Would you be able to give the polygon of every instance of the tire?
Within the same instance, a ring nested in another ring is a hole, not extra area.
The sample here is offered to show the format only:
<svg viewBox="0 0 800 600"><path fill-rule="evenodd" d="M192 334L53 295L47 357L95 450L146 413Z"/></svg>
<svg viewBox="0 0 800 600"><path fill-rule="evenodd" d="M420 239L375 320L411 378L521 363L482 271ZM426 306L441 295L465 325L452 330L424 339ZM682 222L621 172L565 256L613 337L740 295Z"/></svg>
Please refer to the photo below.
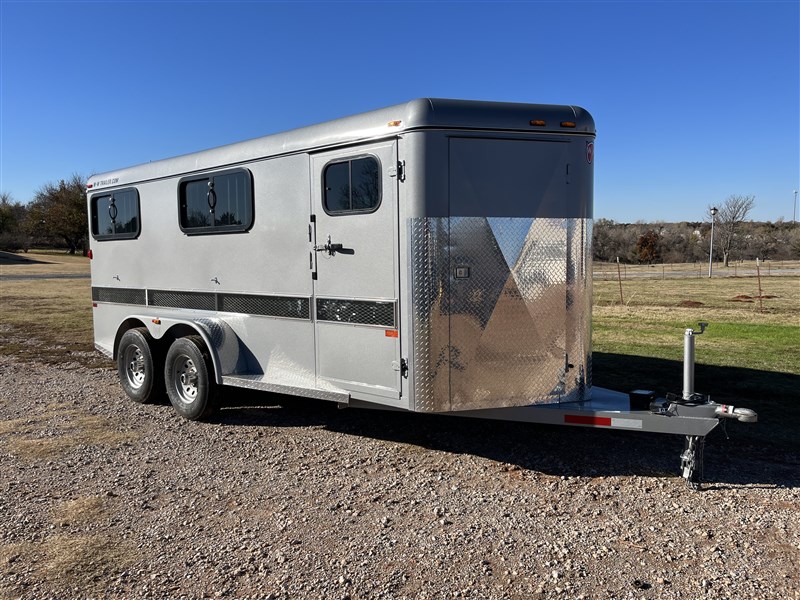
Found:
<svg viewBox="0 0 800 600"><path fill-rule="evenodd" d="M211 357L202 338L198 336L188 336L174 340L168 351L164 368L164 378L170 402L178 414L189 420L198 420L210 417L218 409L218 387L213 376L214 370Z"/></svg>
<svg viewBox="0 0 800 600"><path fill-rule="evenodd" d="M130 399L138 403L147 403L151 402L163 393L163 384L162 369L154 340L146 328L133 328L125 332L120 340L117 352L117 366L118 374L122 388Z"/></svg>

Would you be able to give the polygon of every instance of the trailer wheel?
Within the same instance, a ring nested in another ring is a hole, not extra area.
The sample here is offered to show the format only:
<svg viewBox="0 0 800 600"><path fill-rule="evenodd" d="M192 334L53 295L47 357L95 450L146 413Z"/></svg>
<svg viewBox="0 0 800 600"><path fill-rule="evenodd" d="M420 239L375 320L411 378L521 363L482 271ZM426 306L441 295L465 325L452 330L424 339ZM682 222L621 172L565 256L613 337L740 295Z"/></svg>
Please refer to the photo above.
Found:
<svg viewBox="0 0 800 600"><path fill-rule="evenodd" d="M138 403L148 403L155 399L163 390L163 383L160 366L155 358L156 354L154 341L147 329L142 327L131 329L125 332L120 340L117 352L117 364L119 378L123 389L130 399Z"/></svg>
<svg viewBox="0 0 800 600"><path fill-rule="evenodd" d="M218 407L218 390L213 375L213 364L209 353L201 336L188 336L175 340L168 351L165 363L164 376L170 401L174 408L180 415L189 420L198 420L209 417Z"/></svg>

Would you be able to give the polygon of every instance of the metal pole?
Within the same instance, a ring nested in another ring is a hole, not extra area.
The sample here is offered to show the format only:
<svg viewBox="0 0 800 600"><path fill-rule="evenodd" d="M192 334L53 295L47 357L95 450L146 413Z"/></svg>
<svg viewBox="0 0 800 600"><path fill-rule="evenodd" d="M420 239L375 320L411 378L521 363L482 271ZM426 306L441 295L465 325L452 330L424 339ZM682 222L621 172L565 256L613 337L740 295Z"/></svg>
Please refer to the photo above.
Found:
<svg viewBox="0 0 800 600"><path fill-rule="evenodd" d="M715 216L717 212L716 207L713 207L710 211L712 217L711 238L710 243L709 266L708 277L711 278L712 276L713 254L713 246L714 232Z"/></svg>
<svg viewBox="0 0 800 600"><path fill-rule="evenodd" d="M793 214L793 222L796 223L796 211L798 195L798 190L794 190Z"/></svg>
<svg viewBox="0 0 800 600"><path fill-rule="evenodd" d="M683 377L683 383L682 398L689 401L694 396L695 364L695 336L702 334L707 326L707 322L700 322L700 331L696 331L690 328L686 329L684 335Z"/></svg>
<svg viewBox="0 0 800 600"><path fill-rule="evenodd" d="M694 393L694 376L695 354L694 330L690 328L685 330L684 339L683 381L682 399L689 400Z"/></svg>
<svg viewBox="0 0 800 600"><path fill-rule="evenodd" d="M760 267L760 259L757 257L756 262L758 282L759 312L763 312L763 292L761 284Z"/></svg>

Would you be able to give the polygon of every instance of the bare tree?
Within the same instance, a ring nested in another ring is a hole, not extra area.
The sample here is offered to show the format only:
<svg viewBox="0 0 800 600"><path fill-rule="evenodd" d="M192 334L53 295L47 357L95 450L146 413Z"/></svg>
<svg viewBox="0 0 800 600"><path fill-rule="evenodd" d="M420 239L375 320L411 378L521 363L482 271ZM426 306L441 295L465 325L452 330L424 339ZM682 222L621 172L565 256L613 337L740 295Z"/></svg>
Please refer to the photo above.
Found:
<svg viewBox="0 0 800 600"><path fill-rule="evenodd" d="M716 230L720 248L723 254L724 267L728 267L731 253L738 246L737 232L754 206L755 200L755 195L730 195L718 209Z"/></svg>

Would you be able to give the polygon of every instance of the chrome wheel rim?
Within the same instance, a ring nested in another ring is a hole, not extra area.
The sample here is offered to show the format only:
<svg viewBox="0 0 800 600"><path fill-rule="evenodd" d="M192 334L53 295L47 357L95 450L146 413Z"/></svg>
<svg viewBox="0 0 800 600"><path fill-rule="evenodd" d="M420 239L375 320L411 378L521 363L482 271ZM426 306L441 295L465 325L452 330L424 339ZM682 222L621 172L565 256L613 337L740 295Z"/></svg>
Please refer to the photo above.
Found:
<svg viewBox="0 0 800 600"><path fill-rule="evenodd" d="M172 380L174 384L174 388L177 393L178 398L185 404L190 404L195 401L198 394L198 374L197 369L192 359L185 355L181 355L175 360L172 375Z"/></svg>
<svg viewBox="0 0 800 600"><path fill-rule="evenodd" d="M125 373L127 382L130 387L134 389L140 389L144 384L146 379L146 375L144 355L139 347L135 345L130 345L125 350L123 358L123 363L125 366Z"/></svg>

